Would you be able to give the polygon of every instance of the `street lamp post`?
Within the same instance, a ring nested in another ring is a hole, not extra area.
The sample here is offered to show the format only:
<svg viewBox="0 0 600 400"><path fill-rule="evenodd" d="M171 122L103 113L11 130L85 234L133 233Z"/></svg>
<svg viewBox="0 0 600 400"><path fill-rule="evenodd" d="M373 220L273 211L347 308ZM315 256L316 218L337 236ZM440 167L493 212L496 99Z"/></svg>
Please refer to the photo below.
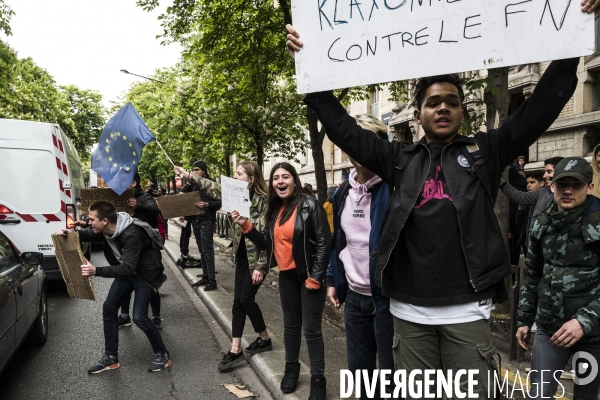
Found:
<svg viewBox="0 0 600 400"><path fill-rule="evenodd" d="M165 82L152 78L132 73L124 69L121 69L120 72L140 77L145 79L163 84L165 84Z"/></svg>

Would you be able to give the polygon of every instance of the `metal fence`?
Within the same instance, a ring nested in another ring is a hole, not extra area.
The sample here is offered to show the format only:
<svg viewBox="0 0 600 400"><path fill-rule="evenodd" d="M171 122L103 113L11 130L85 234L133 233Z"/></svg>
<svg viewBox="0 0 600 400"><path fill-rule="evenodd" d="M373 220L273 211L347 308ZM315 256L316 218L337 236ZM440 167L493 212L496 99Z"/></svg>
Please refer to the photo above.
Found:
<svg viewBox="0 0 600 400"><path fill-rule="evenodd" d="M234 229L233 228L233 223L229 213L221 210L216 213L215 233L221 238L225 238L233 240Z"/></svg>

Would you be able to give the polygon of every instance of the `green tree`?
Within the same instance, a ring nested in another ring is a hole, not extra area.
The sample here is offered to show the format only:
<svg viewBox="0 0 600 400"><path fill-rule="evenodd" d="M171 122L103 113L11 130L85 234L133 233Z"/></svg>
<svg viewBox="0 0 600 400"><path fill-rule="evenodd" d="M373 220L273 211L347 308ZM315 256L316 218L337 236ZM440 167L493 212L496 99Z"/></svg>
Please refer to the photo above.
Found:
<svg viewBox="0 0 600 400"><path fill-rule="evenodd" d="M0 31L4 32L8 36L12 35L12 31L10 26L10 22L11 18L15 13L8 4L6 4L4 0L0 0Z"/></svg>

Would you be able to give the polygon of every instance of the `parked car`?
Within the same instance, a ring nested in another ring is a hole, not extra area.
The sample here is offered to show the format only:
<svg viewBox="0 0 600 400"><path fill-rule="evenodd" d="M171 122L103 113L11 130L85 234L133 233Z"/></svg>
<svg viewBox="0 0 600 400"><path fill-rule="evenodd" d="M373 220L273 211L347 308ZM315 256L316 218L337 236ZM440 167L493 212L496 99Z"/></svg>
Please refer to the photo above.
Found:
<svg viewBox="0 0 600 400"><path fill-rule="evenodd" d="M48 336L48 311L46 294L47 282L42 266L44 255L39 252L26 252L20 253L10 240L0 231L0 375L21 344L27 342L32 345L44 345Z"/></svg>
<svg viewBox="0 0 600 400"><path fill-rule="evenodd" d="M63 228L71 228L74 221L80 218L80 189L84 187L83 174L78 152L57 124L18 120L0 119L0 188L0 226L7 237L23 252L40 252L44 254L43 267L49 279L62 279L55 255L51 234L59 231ZM84 255L89 256L89 245L84 243Z"/></svg>

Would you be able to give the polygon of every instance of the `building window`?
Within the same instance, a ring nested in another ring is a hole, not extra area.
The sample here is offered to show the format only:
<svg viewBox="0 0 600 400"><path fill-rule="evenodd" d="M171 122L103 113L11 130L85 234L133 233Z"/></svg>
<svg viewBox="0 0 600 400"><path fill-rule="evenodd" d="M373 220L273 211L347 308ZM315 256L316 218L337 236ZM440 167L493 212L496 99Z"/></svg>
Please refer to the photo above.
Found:
<svg viewBox="0 0 600 400"><path fill-rule="evenodd" d="M370 105L370 113L373 117L378 118L379 118L379 104L380 98L379 100L380 95L379 91L375 90L373 90L370 95L369 103Z"/></svg>

